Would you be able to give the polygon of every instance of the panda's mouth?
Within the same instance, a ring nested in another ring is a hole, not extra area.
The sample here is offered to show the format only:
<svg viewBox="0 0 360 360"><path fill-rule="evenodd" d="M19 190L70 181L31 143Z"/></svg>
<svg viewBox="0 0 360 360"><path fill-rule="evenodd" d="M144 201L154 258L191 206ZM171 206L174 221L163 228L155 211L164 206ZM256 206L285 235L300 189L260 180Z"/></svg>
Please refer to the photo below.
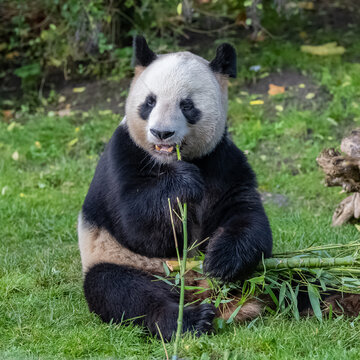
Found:
<svg viewBox="0 0 360 360"><path fill-rule="evenodd" d="M173 153L175 150L176 145L175 144L171 145L165 144L155 144L154 146L154 150L158 153L169 155Z"/></svg>

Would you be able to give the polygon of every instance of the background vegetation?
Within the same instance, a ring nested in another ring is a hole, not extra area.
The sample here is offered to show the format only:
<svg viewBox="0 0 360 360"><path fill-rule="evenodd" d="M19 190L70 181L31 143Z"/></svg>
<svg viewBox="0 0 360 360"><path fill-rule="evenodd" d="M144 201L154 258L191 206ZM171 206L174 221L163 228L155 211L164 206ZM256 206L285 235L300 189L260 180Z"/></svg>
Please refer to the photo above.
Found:
<svg viewBox="0 0 360 360"><path fill-rule="evenodd" d="M190 2L162 1L60 0L0 1L1 22L0 27L0 216L0 358L90 358L161 359L165 357L161 342L145 336L140 328L105 324L89 312L82 293L81 269L76 234L76 219L101 151L121 119L131 71L131 42L133 33L144 33L156 52L187 49L211 59L219 42L228 41L234 44L239 55L238 79L231 81L229 107L229 129L236 144L245 151L258 176L259 186L274 233L275 251L284 251L316 244L343 243L359 240L358 230L352 225L334 229L330 225L333 208L343 197L336 188L325 188L314 158L325 147L338 146L341 138L360 123L360 10L357 1L229 1L201 0ZM359 352L360 319L332 318L320 322L313 317L296 321L287 315L265 316L245 325L231 325L220 330L217 335L196 338L186 335L181 343L181 355L191 359L357 359ZM301 51L301 45L320 45L335 41L346 50L343 55L317 56ZM270 85L277 85L277 94L269 93ZM186 5L192 2L193 12L187 14Z"/></svg>

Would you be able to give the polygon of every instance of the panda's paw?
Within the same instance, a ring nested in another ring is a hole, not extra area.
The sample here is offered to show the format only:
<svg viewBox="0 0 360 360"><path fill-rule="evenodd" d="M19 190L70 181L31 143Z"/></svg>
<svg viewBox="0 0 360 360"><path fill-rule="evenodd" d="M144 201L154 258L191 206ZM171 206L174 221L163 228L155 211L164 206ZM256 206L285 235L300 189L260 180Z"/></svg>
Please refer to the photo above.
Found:
<svg viewBox="0 0 360 360"><path fill-rule="evenodd" d="M213 321L215 317L216 313L216 308L211 304L203 304L196 306L189 306L184 309L184 325L183 327L184 331L189 331L194 333L198 336L202 334L211 334L214 330L213 325Z"/></svg>
<svg viewBox="0 0 360 360"><path fill-rule="evenodd" d="M177 195L181 201L194 201L196 202L201 200L203 196L204 192L204 181L202 177L199 169L196 165L183 161L177 161L172 164L173 168L174 183L176 184L175 188Z"/></svg>
<svg viewBox="0 0 360 360"><path fill-rule="evenodd" d="M235 239L225 233L224 229L219 228L212 241L210 242L205 255L204 266L204 270L207 275L221 280L227 282L235 281L246 277L253 269L249 262L244 262L244 255L239 256L234 246Z"/></svg>

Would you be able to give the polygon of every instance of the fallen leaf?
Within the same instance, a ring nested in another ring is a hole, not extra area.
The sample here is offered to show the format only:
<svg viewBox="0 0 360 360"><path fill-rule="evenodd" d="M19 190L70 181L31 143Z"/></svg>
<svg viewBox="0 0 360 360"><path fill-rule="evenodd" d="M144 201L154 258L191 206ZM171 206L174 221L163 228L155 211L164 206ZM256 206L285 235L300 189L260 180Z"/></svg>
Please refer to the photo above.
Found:
<svg viewBox="0 0 360 360"><path fill-rule="evenodd" d="M309 1L302 1L298 3L298 7L305 10L314 10L315 8L314 3Z"/></svg>
<svg viewBox="0 0 360 360"><path fill-rule="evenodd" d="M338 46L336 42L330 42L332 43L328 43L321 45L316 46L306 45L301 46L301 51L307 53L309 53L313 55L321 56L340 55L344 53L345 52L345 48L341 46Z"/></svg>
<svg viewBox="0 0 360 360"><path fill-rule="evenodd" d="M14 111L12 110L3 110L2 112L3 116L6 121L10 120L13 116Z"/></svg>
<svg viewBox="0 0 360 360"><path fill-rule="evenodd" d="M180 17L182 13L182 3L180 2L177 6L177 13Z"/></svg>
<svg viewBox="0 0 360 360"><path fill-rule="evenodd" d="M253 39L257 42L263 42L266 38L265 34L264 33L260 31L261 32L258 32L255 39Z"/></svg>
<svg viewBox="0 0 360 360"><path fill-rule="evenodd" d="M299 84L298 87L301 88L305 88L306 86L306 85L302 83L303 84Z"/></svg>
<svg viewBox="0 0 360 360"><path fill-rule="evenodd" d="M61 95L58 100L58 103L62 103L66 101L66 97L62 95Z"/></svg>
<svg viewBox="0 0 360 360"><path fill-rule="evenodd" d="M85 91L87 89L84 87L76 87L78 88L73 88L73 92L76 93L81 93Z"/></svg>
<svg viewBox="0 0 360 360"><path fill-rule="evenodd" d="M114 113L110 110L100 110L99 113L101 115L108 115Z"/></svg>
<svg viewBox="0 0 360 360"><path fill-rule="evenodd" d="M35 141L35 143L34 143L36 148L40 149L41 147L41 143L39 141Z"/></svg>
<svg viewBox="0 0 360 360"><path fill-rule="evenodd" d="M278 112L282 112L284 109L282 105L276 105L275 108Z"/></svg>
<svg viewBox="0 0 360 360"><path fill-rule="evenodd" d="M78 142L78 138L74 138L73 140L69 141L67 145L69 146L67 147L72 147L73 146Z"/></svg>
<svg viewBox="0 0 360 360"><path fill-rule="evenodd" d="M281 86L278 86L273 84L269 84L269 88L268 93L271 97L272 96L284 93L285 91L285 87Z"/></svg>
<svg viewBox="0 0 360 360"><path fill-rule="evenodd" d="M12 122L8 125L7 130L7 131L11 132L17 125L17 123L16 122Z"/></svg>
<svg viewBox="0 0 360 360"><path fill-rule="evenodd" d="M18 161L19 159L19 155L18 151L15 151L11 156L14 161Z"/></svg>
<svg viewBox="0 0 360 360"><path fill-rule="evenodd" d="M12 51L14 52L11 52L7 54L6 54L5 58L9 60L14 59L12 58L17 57L21 54L20 53L16 51Z"/></svg>
<svg viewBox="0 0 360 360"><path fill-rule="evenodd" d="M254 101L250 101L250 105L253 105L251 106L256 105L263 105L264 103L264 101L262 100L252 100Z"/></svg>
<svg viewBox="0 0 360 360"><path fill-rule="evenodd" d="M305 96L307 97L305 98L309 100L314 98L315 97L315 93L309 93Z"/></svg>
<svg viewBox="0 0 360 360"><path fill-rule="evenodd" d="M245 26L246 24L246 11L241 11L241 13L240 11L236 17L235 22L235 24L238 26Z"/></svg>
<svg viewBox="0 0 360 360"><path fill-rule="evenodd" d="M334 119L330 117L328 117L327 120L328 122L335 126L338 126L338 124L335 119Z"/></svg>

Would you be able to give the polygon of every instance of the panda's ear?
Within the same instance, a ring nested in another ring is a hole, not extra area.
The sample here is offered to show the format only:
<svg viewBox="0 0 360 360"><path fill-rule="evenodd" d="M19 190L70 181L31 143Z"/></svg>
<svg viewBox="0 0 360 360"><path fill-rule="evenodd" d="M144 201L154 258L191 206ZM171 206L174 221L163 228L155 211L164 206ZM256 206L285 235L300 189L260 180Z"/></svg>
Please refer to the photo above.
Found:
<svg viewBox="0 0 360 360"><path fill-rule="evenodd" d="M134 37L133 44L133 65L136 66L140 66L145 67L147 66L153 61L157 58L156 54L149 48L147 43L144 37L139 35Z"/></svg>
<svg viewBox="0 0 360 360"><path fill-rule="evenodd" d="M227 43L222 43L217 49L215 58L211 61L209 65L212 70L217 73L223 74L236 79L237 70L236 59L236 52L233 46Z"/></svg>

